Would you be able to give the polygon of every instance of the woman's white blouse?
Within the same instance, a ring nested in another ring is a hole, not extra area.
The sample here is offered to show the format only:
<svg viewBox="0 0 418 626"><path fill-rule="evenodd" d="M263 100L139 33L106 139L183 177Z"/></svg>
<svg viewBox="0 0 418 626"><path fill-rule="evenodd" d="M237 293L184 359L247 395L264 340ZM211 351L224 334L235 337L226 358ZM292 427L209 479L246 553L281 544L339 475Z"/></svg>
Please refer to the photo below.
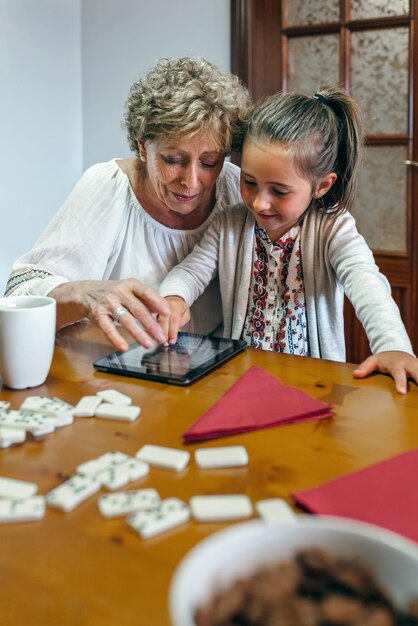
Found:
<svg viewBox="0 0 418 626"><path fill-rule="evenodd" d="M192 230L178 230L164 226L151 217L140 205L131 187L127 176L114 160L91 166L84 174L31 251L27 252L16 261L6 289L6 295L46 295L58 285L68 281L135 278L158 290L160 284L169 271L184 259L201 237L216 215L228 205L241 201L239 190L239 168L226 161L216 184L216 204L211 214L200 227ZM216 279L194 304L192 310L192 322L187 329L203 333L211 332L221 321L222 317L218 284Z"/></svg>

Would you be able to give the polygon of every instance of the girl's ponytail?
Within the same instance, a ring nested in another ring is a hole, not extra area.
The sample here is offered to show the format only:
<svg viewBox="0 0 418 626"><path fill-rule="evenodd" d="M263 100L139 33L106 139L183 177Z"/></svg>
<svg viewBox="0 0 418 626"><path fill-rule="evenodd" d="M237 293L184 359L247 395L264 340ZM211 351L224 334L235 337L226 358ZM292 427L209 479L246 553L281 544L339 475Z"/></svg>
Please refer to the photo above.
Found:
<svg viewBox="0 0 418 626"><path fill-rule="evenodd" d="M335 207L342 209L349 210L352 206L355 196L357 185L358 172L360 164L364 137L361 112L355 100L339 88L326 87L319 90L314 97L322 104L329 107L335 115L338 121L338 140L337 151L333 171L338 175L337 179L329 191L323 198L325 205L330 208Z"/></svg>

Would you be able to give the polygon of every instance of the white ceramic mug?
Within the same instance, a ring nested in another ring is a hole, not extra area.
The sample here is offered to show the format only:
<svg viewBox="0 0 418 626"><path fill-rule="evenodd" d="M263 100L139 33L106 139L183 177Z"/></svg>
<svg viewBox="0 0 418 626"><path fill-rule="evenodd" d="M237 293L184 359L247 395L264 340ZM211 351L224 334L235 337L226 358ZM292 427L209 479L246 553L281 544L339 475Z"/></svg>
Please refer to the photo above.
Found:
<svg viewBox="0 0 418 626"><path fill-rule="evenodd" d="M54 349L56 326L56 302L53 298L42 296L13 296L5 298L0 298L0 379L5 385L14 389L21 389L41 385L46 379L51 365Z"/></svg>

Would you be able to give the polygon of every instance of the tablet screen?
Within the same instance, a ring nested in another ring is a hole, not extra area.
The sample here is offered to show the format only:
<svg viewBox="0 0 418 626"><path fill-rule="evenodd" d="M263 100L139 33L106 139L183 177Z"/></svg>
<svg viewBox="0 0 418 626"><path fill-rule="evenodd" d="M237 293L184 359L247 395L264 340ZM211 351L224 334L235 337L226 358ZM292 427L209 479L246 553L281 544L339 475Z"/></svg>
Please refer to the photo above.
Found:
<svg viewBox="0 0 418 626"><path fill-rule="evenodd" d="M174 384L189 384L201 376L244 349L247 345L244 341L227 339L187 333L179 333L176 344L168 346L155 345L152 349L143 348L136 343L130 346L127 352L115 352L106 357L95 362L94 366L97 370L102 371Z"/></svg>

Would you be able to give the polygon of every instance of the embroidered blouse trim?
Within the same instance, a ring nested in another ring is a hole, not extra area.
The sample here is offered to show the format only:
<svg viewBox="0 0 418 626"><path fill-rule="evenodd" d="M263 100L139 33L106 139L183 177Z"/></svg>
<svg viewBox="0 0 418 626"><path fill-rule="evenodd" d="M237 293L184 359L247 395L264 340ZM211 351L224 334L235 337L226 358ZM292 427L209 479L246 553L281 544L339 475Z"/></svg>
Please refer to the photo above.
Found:
<svg viewBox="0 0 418 626"><path fill-rule="evenodd" d="M16 274L9 279L6 285L5 296L9 295L14 289L23 283L35 278L45 279L46 278L54 275L47 271L39 269L33 268L32 269Z"/></svg>

